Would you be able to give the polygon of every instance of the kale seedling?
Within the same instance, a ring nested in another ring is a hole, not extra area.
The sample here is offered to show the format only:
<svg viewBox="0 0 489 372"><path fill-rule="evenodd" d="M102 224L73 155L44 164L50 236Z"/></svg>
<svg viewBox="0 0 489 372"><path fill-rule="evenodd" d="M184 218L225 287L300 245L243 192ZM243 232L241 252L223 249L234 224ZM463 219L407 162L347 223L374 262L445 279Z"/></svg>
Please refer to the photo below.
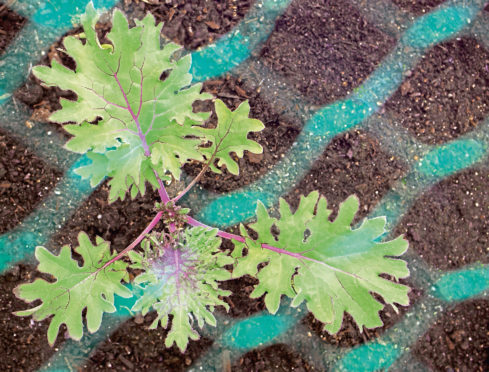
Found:
<svg viewBox="0 0 489 372"><path fill-rule="evenodd" d="M178 202L207 170L220 174L223 167L233 174L239 174L235 157L242 157L245 150L254 153L262 153L262 146L246 137L265 128L260 121L249 118L249 104L245 101L233 112L220 100L214 100L218 124L213 128L204 126L211 113L193 111L194 101L214 98L210 94L201 93L202 84L192 84L190 55L179 56L180 46L170 42L161 48L160 37L161 28L150 13L131 29L125 16L118 9L113 14L111 30L107 37L111 44L101 45L94 28L98 17L91 3L82 19L84 38L69 36L64 39L65 52L77 63L74 72L53 60L51 67L37 66L32 71L43 83L76 93L76 101L61 99L62 108L51 116L52 122L65 123L64 128L73 136L66 144L67 149L87 156L92 162L76 171L95 186L107 176L110 180L109 202L144 193L148 184L160 193L154 218L139 236L120 253L112 252L108 242L97 236L95 242L82 231L78 237L79 246L73 249L81 256L82 266L73 258L71 248L65 245L57 256L43 247L35 248L39 271L53 276L52 282L41 279L17 287L14 294L28 302L40 300L40 305L15 313L21 316L32 316L37 322L52 316L47 334L50 345L55 342L61 325L65 324L70 337L79 341L83 333L84 317L89 333L100 329L103 313L115 312L114 296L137 297L132 311L156 311L157 316L151 327L170 327L165 342L168 348L174 343L184 352L190 339L199 339L195 325L217 324L213 312L216 306L229 307L223 299L231 293L220 288L220 282L248 274L259 280L250 297L263 296L269 312L276 313L283 295L292 299L292 307L304 303L330 334L340 329L344 313L348 312L361 329L382 326L378 311L384 307L371 293L379 294L385 303L407 305L409 288L394 281L409 275L406 263L397 258L407 250L408 243L401 238L379 244L376 239L384 234L385 218L366 219L358 229L350 226L359 207L359 200L353 195L341 204L337 217L330 222L326 199L315 192L302 196L297 210L293 213L285 200L279 199L279 218L271 217L262 203L257 201L256 222L247 227L240 225L240 236L210 228L191 217L188 210L180 207ZM191 161L203 163L201 173L177 195L169 196L164 183L180 179L182 166ZM220 249L221 238L230 239L235 245L231 253ZM129 269L136 275L129 290ZM251 238L250 229L254 230L256 239ZM378 275L387 274L391 281Z"/></svg>

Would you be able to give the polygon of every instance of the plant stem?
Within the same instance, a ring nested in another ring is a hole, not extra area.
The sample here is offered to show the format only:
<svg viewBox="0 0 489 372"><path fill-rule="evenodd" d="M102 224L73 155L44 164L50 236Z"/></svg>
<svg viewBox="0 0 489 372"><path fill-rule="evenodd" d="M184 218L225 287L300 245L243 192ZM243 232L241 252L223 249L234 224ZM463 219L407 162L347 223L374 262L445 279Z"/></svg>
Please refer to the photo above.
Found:
<svg viewBox="0 0 489 372"><path fill-rule="evenodd" d="M245 238L241 237L241 236L226 232L219 230L218 231L217 235L224 238L241 242L245 243ZM215 229L189 216L187 216L187 223L188 223L193 226L199 226L204 227L211 230L211 229Z"/></svg>
<svg viewBox="0 0 489 372"><path fill-rule="evenodd" d="M117 255L106 263L104 265L100 270L104 269L114 262L118 260L128 252L135 248L144 238L157 224L160 220L163 214L163 211L159 211L156 215L146 228L141 233L132 243ZM155 170L155 175L157 179L160 186L158 190L161 200L165 203L170 201L168 194L162 182ZM171 224L169 227L172 232L176 229L174 224Z"/></svg>
<svg viewBox="0 0 489 372"><path fill-rule="evenodd" d="M153 228L157 225L161 218L163 214L162 210L156 214L156 215L150 223L133 242L122 251L106 263L104 265L100 270L104 269L114 262L118 260L128 252L135 248Z"/></svg>
<svg viewBox="0 0 489 372"><path fill-rule="evenodd" d="M317 263L331 267L330 266L321 261L305 256L299 253L291 252L262 242L261 247L275 252L281 254L287 255L301 260L301 259ZM217 235L226 239L235 240L239 242L246 243L246 239L244 237L230 233L219 230L218 231ZM187 216L187 221L190 225L195 226L199 226L204 227L209 229L213 229L213 228L189 216ZM336 272L339 269L334 268Z"/></svg>
<svg viewBox="0 0 489 372"><path fill-rule="evenodd" d="M153 171L156 177L157 181L159 185L158 191L161 201L166 204L166 203L170 201L170 198L164 185L163 182L156 171L156 170L153 169Z"/></svg>
<svg viewBox="0 0 489 372"><path fill-rule="evenodd" d="M175 203L187 193L201 178L205 173L214 160L220 146L224 138L222 138L219 143L216 147L211 157L196 177L186 186L184 190L183 190L175 197L171 200Z"/></svg>
<svg viewBox="0 0 489 372"><path fill-rule="evenodd" d="M177 196L172 199L170 200L175 203L187 193L200 179L204 174L207 169L208 169L210 162L206 164L200 172L185 188L185 189L180 192Z"/></svg>
<svg viewBox="0 0 489 372"><path fill-rule="evenodd" d="M226 132L216 145L215 149L212 154L212 155L201 171L187 187L174 198L171 201L176 202L188 192L200 179L204 174L206 170L207 170L214 160L222 143L227 136L229 135L230 129L232 125L234 122L234 116Z"/></svg>

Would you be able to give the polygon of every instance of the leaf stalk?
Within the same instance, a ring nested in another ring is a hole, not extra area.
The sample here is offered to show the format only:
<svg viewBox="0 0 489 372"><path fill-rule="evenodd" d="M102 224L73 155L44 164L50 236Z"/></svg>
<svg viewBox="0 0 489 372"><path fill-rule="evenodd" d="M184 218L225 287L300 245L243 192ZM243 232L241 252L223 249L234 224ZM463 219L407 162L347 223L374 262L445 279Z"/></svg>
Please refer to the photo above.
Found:
<svg viewBox="0 0 489 372"><path fill-rule="evenodd" d="M303 255L299 253L291 252L262 242L261 247L275 252L279 254L284 254L296 258L300 260L305 260L329 266L323 262ZM246 239L242 236L226 232L219 230L217 235L226 239L235 240L239 242L246 243ZM187 215L187 222L192 226L199 226L204 227L209 229L213 229L213 228Z"/></svg>
<svg viewBox="0 0 489 372"><path fill-rule="evenodd" d="M128 252L135 248L146 236L147 234L151 232L153 228L157 225L161 218L163 214L162 210L156 214L156 215L146 228L141 233L133 242L122 251L110 260L104 264L100 270L104 269L114 262L118 260L122 257Z"/></svg>

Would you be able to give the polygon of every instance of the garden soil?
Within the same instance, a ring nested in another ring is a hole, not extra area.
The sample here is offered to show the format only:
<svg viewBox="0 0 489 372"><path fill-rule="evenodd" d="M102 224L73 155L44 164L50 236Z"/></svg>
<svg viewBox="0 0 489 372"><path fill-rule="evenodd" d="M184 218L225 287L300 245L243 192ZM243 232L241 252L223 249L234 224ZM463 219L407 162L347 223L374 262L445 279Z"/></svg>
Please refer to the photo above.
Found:
<svg viewBox="0 0 489 372"><path fill-rule="evenodd" d="M361 84L395 45L396 40L370 25L349 1L296 0L277 21L274 31L256 58L290 83L292 88L312 105L322 105L344 97ZM489 62L489 52L470 37L444 43L431 49L383 107L398 117L405 128L425 143L443 143L474 129L489 111L489 76L483 66ZM395 233L405 235L413 249L434 269L453 269L481 261L486 262L489 236L489 173L483 169L470 169L448 178L428 190L418 199L396 227ZM295 207L301 195L319 189L336 213L339 203L352 193L359 197L361 205L358 221L372 211L394 183L406 175L407 167L402 161L384 152L376 138L367 132L352 130L333 139L307 174L284 198ZM264 154L247 154L239 161L241 176L206 174L199 186L216 193L226 193L251 183L266 173L289 149L303 124L276 111L270 99L261 93L259 84L227 75L205 83L204 88L234 108L247 98L251 106L251 116L262 120L267 128L253 137L264 146ZM414 348L415 356L436 371L483 371L489 369L489 301L475 300L460 304L442 315L420 339ZM190 342L187 352L182 355L175 346L166 350L162 345L166 332L160 328L153 331L147 329L154 315L129 319L94 351L81 369L87 371L184 371L211 347L212 340L205 338ZM145 2L128 0L121 7L140 18L149 10L164 24L163 35L193 50L211 43L241 20L252 4L252 0L186 1ZM45 163L7 133L0 132L0 232L10 231L35 209L62 176L62 172ZM34 371L46 362L65 341L63 330L53 349L45 341L48 323L15 316L11 313L26 306L11 293L14 287L37 276L33 266L27 263L16 266L0 277L0 347L3 351L0 366L1 371ZM108 186L102 183L49 242L49 248L55 251L65 244L75 245L79 230L111 240L113 248L120 251L139 234L151 219L156 192L148 192L144 197L107 204ZM308 371L317 369L288 345L278 344L245 353L231 367L231 371ZM301 321L308 332L296 335L298 340L313 332L326 344L344 347L359 345L378 336L395 324L410 307L403 307L397 315L390 307L381 311L384 327L360 332L347 315L339 334L330 336L310 314ZM74 97L68 92L43 87L32 77L16 92L15 98L33 109L33 119L43 120L59 107L59 97ZM246 277L224 283L223 287L235 291L227 300L232 318L244 318L264 310L263 299L249 299L256 280ZM23 25L24 19L0 4L0 53ZM442 1L394 0L397 5L415 15L428 11ZM57 43L41 63L46 64L50 58L59 58L69 65L70 61L57 52ZM423 293L414 287L410 295L412 305ZM200 167L192 164L184 169L191 175L198 174ZM450 127L442 126L447 118L456 118ZM195 109L210 108L210 102L204 102ZM449 105L455 93L458 103ZM98 29L102 35L107 24Z"/></svg>

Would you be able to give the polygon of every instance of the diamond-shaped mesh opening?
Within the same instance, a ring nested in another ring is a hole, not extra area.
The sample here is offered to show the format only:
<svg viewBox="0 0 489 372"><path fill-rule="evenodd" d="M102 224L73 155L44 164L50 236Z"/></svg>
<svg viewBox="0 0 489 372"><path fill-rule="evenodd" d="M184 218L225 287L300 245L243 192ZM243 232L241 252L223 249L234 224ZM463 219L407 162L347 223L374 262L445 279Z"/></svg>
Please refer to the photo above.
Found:
<svg viewBox="0 0 489 372"><path fill-rule="evenodd" d="M16 141L0 130L0 206L0 233L7 232L18 224L33 211L42 199L46 197L55 186L61 175L59 171L52 168Z"/></svg>

